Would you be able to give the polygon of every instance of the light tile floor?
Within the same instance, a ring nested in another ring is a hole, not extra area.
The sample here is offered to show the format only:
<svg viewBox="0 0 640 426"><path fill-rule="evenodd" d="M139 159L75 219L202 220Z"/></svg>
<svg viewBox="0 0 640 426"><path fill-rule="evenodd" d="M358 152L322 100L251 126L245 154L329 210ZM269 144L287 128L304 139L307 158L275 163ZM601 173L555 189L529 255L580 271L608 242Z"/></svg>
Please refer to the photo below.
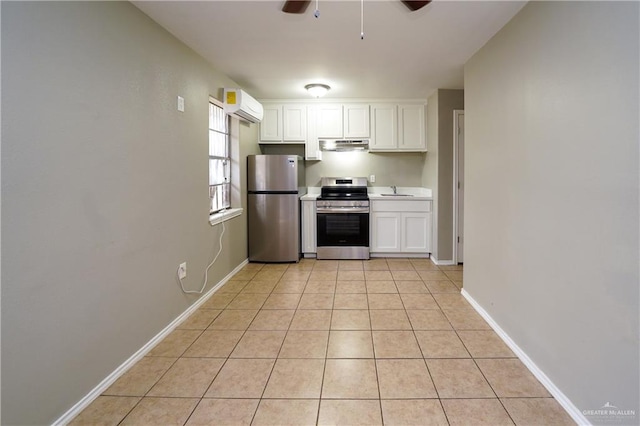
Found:
<svg viewBox="0 0 640 426"><path fill-rule="evenodd" d="M462 266L437 267L429 259L375 259L368 261L319 261L304 259L298 264L249 264L81 413L71 424L132 425L358 425L392 424L413 425L562 425L575 423L460 294L463 280Z"/></svg>

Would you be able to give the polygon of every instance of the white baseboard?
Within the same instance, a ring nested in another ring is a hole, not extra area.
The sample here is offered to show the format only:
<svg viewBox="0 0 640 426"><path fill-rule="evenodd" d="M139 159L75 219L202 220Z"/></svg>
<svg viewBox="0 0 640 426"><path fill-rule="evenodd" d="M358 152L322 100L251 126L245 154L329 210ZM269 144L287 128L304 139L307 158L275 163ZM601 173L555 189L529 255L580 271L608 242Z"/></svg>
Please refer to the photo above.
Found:
<svg viewBox="0 0 640 426"><path fill-rule="evenodd" d="M144 357L148 352L185 320L206 301L223 285L235 274L248 264L248 259L246 259L221 280L203 296L190 306L181 314L160 332L129 358L108 376L104 379L91 391L58 419L53 424L53 426L66 425L107 389L112 384L138 361Z"/></svg>
<svg viewBox="0 0 640 426"><path fill-rule="evenodd" d="M461 294L483 318L523 363L567 412L578 425L592 425L578 408L569 399L528 356L491 317L463 288Z"/></svg>
<svg viewBox="0 0 640 426"><path fill-rule="evenodd" d="M439 260L437 259L433 256L431 256L431 259L434 264L438 265L447 266L452 265L456 265L457 263L452 260Z"/></svg>
<svg viewBox="0 0 640 426"><path fill-rule="evenodd" d="M370 258L429 258L429 253L408 253L404 252L402 253L370 253Z"/></svg>

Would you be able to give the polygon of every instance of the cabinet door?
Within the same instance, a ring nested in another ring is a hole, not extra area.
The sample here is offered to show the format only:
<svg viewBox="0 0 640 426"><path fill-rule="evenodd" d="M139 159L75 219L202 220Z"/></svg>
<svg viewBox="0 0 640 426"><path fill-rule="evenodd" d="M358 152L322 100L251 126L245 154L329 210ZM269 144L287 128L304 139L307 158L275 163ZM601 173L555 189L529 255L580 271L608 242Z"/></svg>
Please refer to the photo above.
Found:
<svg viewBox="0 0 640 426"><path fill-rule="evenodd" d="M282 105L271 104L273 105L264 105L264 114L263 119L260 124L260 141L279 142L283 140L283 124L282 112L283 110Z"/></svg>
<svg viewBox="0 0 640 426"><path fill-rule="evenodd" d="M315 105L309 105L307 108L307 134L305 146L305 160L322 160L322 153L319 148L319 143L317 130L318 112L318 107Z"/></svg>
<svg viewBox="0 0 640 426"><path fill-rule="evenodd" d="M392 212L371 212L371 246L370 251L384 253L400 252L401 248L400 240L401 214Z"/></svg>
<svg viewBox="0 0 640 426"><path fill-rule="evenodd" d="M314 200L302 201L302 249L303 253L316 253L316 204Z"/></svg>
<svg viewBox="0 0 640 426"><path fill-rule="evenodd" d="M292 105L283 105L283 141L297 141L302 142L306 141L307 135L307 111L305 105L290 104Z"/></svg>
<svg viewBox="0 0 640 426"><path fill-rule="evenodd" d="M336 104L337 105L330 104L328 105L319 105L318 110L318 116L317 129L319 138L325 138L338 139L343 137L343 112L342 105Z"/></svg>
<svg viewBox="0 0 640 426"><path fill-rule="evenodd" d="M417 151L426 151L425 126L425 110L423 105L398 105L398 131L399 129L398 146L398 150Z"/></svg>
<svg viewBox="0 0 640 426"><path fill-rule="evenodd" d="M375 104L371 106L371 132L370 151L396 149L397 147L397 109L396 105L390 104Z"/></svg>
<svg viewBox="0 0 640 426"><path fill-rule="evenodd" d="M344 138L348 139L359 138L368 138L370 134L370 121L369 104L346 104L344 107L344 115L343 119L344 125Z"/></svg>
<svg viewBox="0 0 640 426"><path fill-rule="evenodd" d="M431 232L430 219L431 221L430 213L422 212L413 212L409 213L402 213L402 223L401 227L402 231L401 246L401 252L425 253L429 252L430 248Z"/></svg>

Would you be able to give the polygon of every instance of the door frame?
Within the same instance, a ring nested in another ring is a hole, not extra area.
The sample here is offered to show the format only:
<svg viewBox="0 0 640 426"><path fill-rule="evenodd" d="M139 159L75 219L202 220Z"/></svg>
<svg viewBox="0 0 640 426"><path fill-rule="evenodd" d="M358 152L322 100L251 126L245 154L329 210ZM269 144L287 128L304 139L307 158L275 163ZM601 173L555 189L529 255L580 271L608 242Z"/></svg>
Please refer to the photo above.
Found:
<svg viewBox="0 0 640 426"><path fill-rule="evenodd" d="M464 110L453 110L453 234L452 240L453 254L453 264L458 265L458 245L457 241L458 227L458 211L459 205L457 184L459 179L459 172L458 168L459 160L459 151L458 147L459 143L459 137L458 128L460 119L460 115L464 115Z"/></svg>

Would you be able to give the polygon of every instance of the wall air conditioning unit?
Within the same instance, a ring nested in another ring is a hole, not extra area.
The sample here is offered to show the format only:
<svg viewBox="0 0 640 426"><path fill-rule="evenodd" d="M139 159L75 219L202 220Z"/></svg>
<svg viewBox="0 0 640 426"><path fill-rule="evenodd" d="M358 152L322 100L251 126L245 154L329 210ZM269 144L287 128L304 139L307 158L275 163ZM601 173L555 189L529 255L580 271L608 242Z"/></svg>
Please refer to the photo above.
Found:
<svg viewBox="0 0 640 426"><path fill-rule="evenodd" d="M264 111L262 105L257 100L241 89L229 88L225 88L224 91L225 112L242 120L252 123L259 123L263 118Z"/></svg>

